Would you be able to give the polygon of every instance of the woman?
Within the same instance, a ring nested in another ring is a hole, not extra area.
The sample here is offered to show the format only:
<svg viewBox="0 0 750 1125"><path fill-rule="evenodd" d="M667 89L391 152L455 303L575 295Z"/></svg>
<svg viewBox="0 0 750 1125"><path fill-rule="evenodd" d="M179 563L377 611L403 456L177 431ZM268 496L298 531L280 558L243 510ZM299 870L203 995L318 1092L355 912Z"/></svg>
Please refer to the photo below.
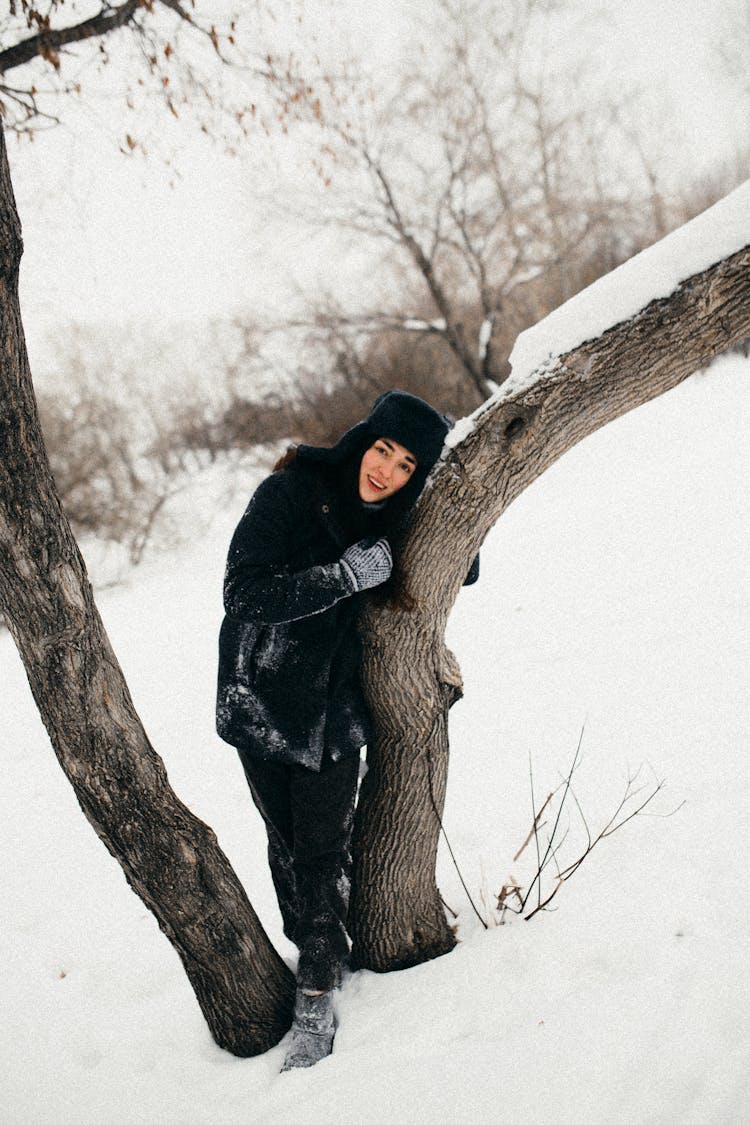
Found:
<svg viewBox="0 0 750 1125"><path fill-rule="evenodd" d="M283 1069L312 1065L330 1052L334 1033L331 999L348 952L346 927L351 859L350 844L361 747L368 742L370 722L359 681L360 651L356 620L361 592L394 582L389 538L404 522L442 448L450 422L418 397L392 390L379 397L368 417L346 433L333 448L298 446L257 489L235 533L229 550L224 589L226 616L221 629L217 721L218 734L238 750L253 797L267 828L269 862L286 935L299 947L293 1034Z"/></svg>

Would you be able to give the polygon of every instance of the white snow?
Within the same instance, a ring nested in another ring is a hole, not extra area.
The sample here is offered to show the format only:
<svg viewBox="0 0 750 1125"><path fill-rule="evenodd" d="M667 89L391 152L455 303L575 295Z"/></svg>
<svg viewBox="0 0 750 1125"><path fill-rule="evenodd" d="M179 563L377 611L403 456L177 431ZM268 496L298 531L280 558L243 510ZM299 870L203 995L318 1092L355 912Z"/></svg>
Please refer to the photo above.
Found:
<svg viewBox="0 0 750 1125"><path fill-rule="evenodd" d="M518 337L510 357L512 373L500 389L503 396L515 393L529 385L537 369L589 339L595 338L611 327L632 317L654 299L667 297L687 278L704 270L750 243L750 179L716 204L582 291Z"/></svg>
<svg viewBox="0 0 750 1125"><path fill-rule="evenodd" d="M446 330L446 321L442 318L434 319L430 321L416 318L409 318L403 321L403 328L408 331L443 332Z"/></svg>
<svg viewBox="0 0 750 1125"><path fill-rule="evenodd" d="M483 321L480 327L478 342L478 355L481 362L486 358L487 350L492 335L493 323L493 317L486 317Z"/></svg>
<svg viewBox="0 0 750 1125"><path fill-rule="evenodd" d="M446 450L454 447L467 437L474 429L476 418L476 411L475 413L460 419L455 423L449 432L444 443L443 456Z"/></svg>
<svg viewBox="0 0 750 1125"><path fill-rule="evenodd" d="M283 1046L253 1060L237 1060L213 1045L177 957L83 817L40 724L11 639L0 635L0 677L3 687L2 885L2 1120L10 1125L230 1125L243 1120L268 1125L507 1122L614 1125L733 1125L746 1119L750 1087L750 864L750 699L746 688L750 654L750 543L745 482L750 474L750 361L728 356L665 396L611 424L568 453L509 508L483 548L481 581L460 594L448 638L464 669L466 696L452 711L452 754L445 824L469 888L486 911L509 874L527 882L533 856L511 862L530 825L529 756L538 794L545 794L567 769L586 721L578 795L594 827L619 799L629 770L644 762L668 782L656 812L684 807L671 818L639 818L598 848L558 895L555 912L483 931L469 908L446 853L440 853L439 880L446 900L459 914L459 946L450 956L405 972L351 977L338 999L339 1028L333 1056L310 1071L279 1076ZM263 834L233 753L213 733L215 657L224 552L245 497L220 506L210 535L135 572L129 586L101 594L101 610L139 709L178 794L215 829L272 938L288 958L264 857Z"/></svg>

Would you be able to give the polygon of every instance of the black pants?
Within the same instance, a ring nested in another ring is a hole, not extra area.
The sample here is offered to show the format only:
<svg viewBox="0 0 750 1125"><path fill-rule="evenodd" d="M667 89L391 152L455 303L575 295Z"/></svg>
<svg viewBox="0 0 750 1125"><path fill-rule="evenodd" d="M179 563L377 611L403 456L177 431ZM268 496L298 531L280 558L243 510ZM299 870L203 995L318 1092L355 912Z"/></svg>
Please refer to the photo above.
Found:
<svg viewBox="0 0 750 1125"><path fill-rule="evenodd" d="M348 953L346 926L350 884L352 823L359 767L359 755L348 755L317 773L304 767L260 760L238 749L254 801L265 821L268 838L268 858L286 935L298 946L300 952L297 976L298 986L312 990L329 990L339 982L342 963Z"/></svg>

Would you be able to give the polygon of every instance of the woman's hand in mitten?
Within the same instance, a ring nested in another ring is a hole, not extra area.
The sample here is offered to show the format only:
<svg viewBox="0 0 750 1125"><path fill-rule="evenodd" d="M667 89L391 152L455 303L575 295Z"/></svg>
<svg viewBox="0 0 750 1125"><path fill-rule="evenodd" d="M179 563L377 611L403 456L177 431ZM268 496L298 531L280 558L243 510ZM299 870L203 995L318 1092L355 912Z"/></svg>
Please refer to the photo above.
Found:
<svg viewBox="0 0 750 1125"><path fill-rule="evenodd" d="M383 583L390 577L393 565L391 549L387 539L383 537L376 540L364 539L347 548L340 561L343 570L353 586L352 592L356 592L374 587Z"/></svg>

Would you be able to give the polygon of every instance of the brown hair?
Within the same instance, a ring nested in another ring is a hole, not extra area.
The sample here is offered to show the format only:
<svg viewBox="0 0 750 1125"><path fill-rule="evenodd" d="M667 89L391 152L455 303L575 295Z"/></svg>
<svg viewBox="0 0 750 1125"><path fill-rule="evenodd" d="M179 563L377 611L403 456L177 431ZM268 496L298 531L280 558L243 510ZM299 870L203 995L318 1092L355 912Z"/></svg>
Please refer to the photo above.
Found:
<svg viewBox="0 0 750 1125"><path fill-rule="evenodd" d="M295 460L297 455L297 444L289 444L285 451L273 466L272 472L280 471L285 468Z"/></svg>

